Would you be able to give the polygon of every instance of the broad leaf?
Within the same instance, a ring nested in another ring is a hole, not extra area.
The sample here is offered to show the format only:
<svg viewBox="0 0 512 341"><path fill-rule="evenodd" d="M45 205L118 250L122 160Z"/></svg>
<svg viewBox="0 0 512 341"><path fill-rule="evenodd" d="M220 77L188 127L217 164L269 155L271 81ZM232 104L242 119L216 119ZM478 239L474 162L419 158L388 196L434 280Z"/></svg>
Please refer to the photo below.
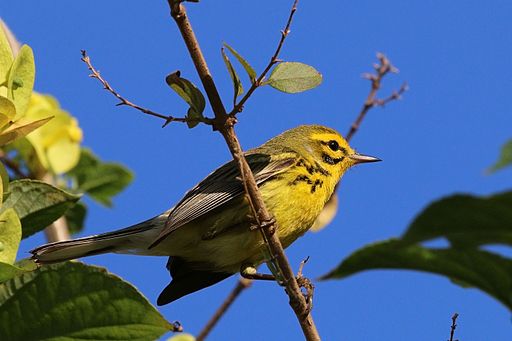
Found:
<svg viewBox="0 0 512 341"><path fill-rule="evenodd" d="M36 263L30 259L25 259L13 264L11 264L0 262L0 284L11 279L12 278L21 274L25 272L29 272L35 270L37 267ZM0 285L0 291L2 290ZM0 307L1 310L1 304Z"/></svg>
<svg viewBox="0 0 512 341"><path fill-rule="evenodd" d="M505 244L512 245L512 191L486 197L478 197L470 195L454 195L440 200L431 204L421 213L417 216L404 235L403 240L410 243L415 243L442 237L447 238L456 247L473 247L485 244Z"/></svg>
<svg viewBox="0 0 512 341"><path fill-rule="evenodd" d="M222 44L235 56L238 61L243 67L248 75L251 82L252 84L256 80L257 76L255 71L249 63L234 49L231 46L226 43Z"/></svg>
<svg viewBox="0 0 512 341"><path fill-rule="evenodd" d="M13 264L15 260L21 238L22 231L20 221L14 209L10 208L5 210L0 213L0 242L4 248L0 252L0 262L8 264Z"/></svg>
<svg viewBox="0 0 512 341"><path fill-rule="evenodd" d="M181 77L179 71L169 74L166 78L166 83L181 97L189 104L190 108L188 111L187 117L190 119L197 120L196 122L190 122L189 127L191 128L199 123L204 118L203 113L205 106L205 98L201 92L193 83L188 80Z"/></svg>
<svg viewBox="0 0 512 341"><path fill-rule="evenodd" d="M76 167L67 174L75 179L79 191L85 192L95 200L104 205L108 206L112 206L112 197L122 191L133 179L132 173L126 168L120 164L114 163L104 163L95 156L90 150L83 148L81 152L80 159Z"/></svg>
<svg viewBox="0 0 512 341"><path fill-rule="evenodd" d="M8 74L14 59L13 55L7 36L4 31L3 27L3 22L0 18L0 85L7 82Z"/></svg>
<svg viewBox="0 0 512 341"><path fill-rule="evenodd" d="M0 96L0 129L4 127L6 125L13 119L16 114L16 109L14 104L11 100L6 97Z"/></svg>
<svg viewBox="0 0 512 341"><path fill-rule="evenodd" d="M224 62L232 80L233 85L234 89L234 96L233 103L236 103L236 98L244 92L244 90L242 84L238 75L231 62L225 52L224 48L221 48L221 52Z"/></svg>
<svg viewBox="0 0 512 341"><path fill-rule="evenodd" d="M20 138L25 136L36 129L40 127L46 123L54 117L49 117L35 121L27 122L22 119L15 122L2 132L0 134L0 146L2 146L12 142Z"/></svg>
<svg viewBox="0 0 512 341"><path fill-rule="evenodd" d="M415 245L408 245L399 240L392 240L369 245L355 252L347 258L335 269L321 278L323 279L344 278L362 271L376 269L407 269L428 272L449 277L455 283L465 287L475 287L487 293L495 298L512 310L512 260L500 256L489 252L473 249L458 250L450 249L429 249Z"/></svg>
<svg viewBox="0 0 512 341"><path fill-rule="evenodd" d="M15 119L22 117L27 109L32 92L35 76L35 69L34 58L32 50L29 46L23 45L20 50L13 63L9 75L7 87L8 87L8 97L13 100L16 108L16 115Z"/></svg>
<svg viewBox="0 0 512 341"><path fill-rule="evenodd" d="M87 211L87 207L81 202L77 202L76 204L66 211L65 216L68 228L71 234L75 234L81 232L84 226L84 223Z"/></svg>
<svg viewBox="0 0 512 341"><path fill-rule="evenodd" d="M68 262L49 266L44 266L35 271L18 276L0 286L0 335L6 340L107 340L155 340L173 328L147 300L133 286L102 268L90 266L77 262Z"/></svg>
<svg viewBox="0 0 512 341"><path fill-rule="evenodd" d="M498 161L492 166L488 169L488 173L493 173L504 168L509 166L512 165L512 140L507 141L502 147Z"/></svg>
<svg viewBox="0 0 512 341"><path fill-rule="evenodd" d="M298 62L284 62L279 64L275 67L266 83L276 89L286 93L296 93L305 91L316 87L322 83L322 76L314 67Z"/></svg>
<svg viewBox="0 0 512 341"><path fill-rule="evenodd" d="M20 218L22 226L22 238L25 238L43 229L60 217L79 200L80 196L68 193L45 182L33 180L23 179L10 182L10 194L0 209L0 213L10 208L14 208Z"/></svg>

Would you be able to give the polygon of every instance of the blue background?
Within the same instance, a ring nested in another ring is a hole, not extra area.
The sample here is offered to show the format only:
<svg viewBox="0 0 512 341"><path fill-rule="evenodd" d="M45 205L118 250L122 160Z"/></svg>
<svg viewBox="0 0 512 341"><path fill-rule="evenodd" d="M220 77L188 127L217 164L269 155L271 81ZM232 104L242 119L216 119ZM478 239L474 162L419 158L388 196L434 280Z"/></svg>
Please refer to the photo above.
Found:
<svg viewBox="0 0 512 341"><path fill-rule="evenodd" d="M385 79L383 97L406 80L411 88L402 101L372 111L351 144L360 152L381 157L385 162L356 167L342 179L339 215L325 231L303 237L287 250L291 263L297 266L304 257L312 256L304 271L312 278L325 274L350 253L368 243L400 235L418 212L433 200L456 192L488 194L510 188L511 169L487 177L483 171L496 159L501 145L512 136L512 116L510 110L512 36L511 1L431 1L302 1L281 58L313 64L325 77L321 87L299 95L287 95L266 87L257 91L241 115L237 130L244 148L254 147L286 129L305 123L325 124L346 133L367 95L369 84L359 76L370 69L377 51L385 52L401 72ZM22 42L30 44L35 51L37 71L36 90L56 96L63 106L78 118L85 134L84 145L91 147L102 159L122 162L137 174L134 183L116 199L112 210L91 203L84 235L102 232L135 223L161 212L177 202L185 191L230 157L222 139L204 125L190 131L184 124L172 124L162 130L161 122L128 108L114 107L115 102L88 73L80 58L80 49L87 49L94 63L118 91L139 104L158 111L180 115L187 107L165 84L164 75L179 68L186 78L199 82L174 22L169 17L166 1L17 1L1 1L0 14ZM450 318L455 311L460 314L456 337L462 340L512 340L511 313L497 301L474 289L463 289L438 276L407 271L371 271L342 280L315 283L314 316L324 340L448 340ZM273 53L292 1L203 1L199 4L188 4L189 14L206 57L226 104L231 102L232 87L219 52L223 40L231 44L260 71ZM257 283L237 300L210 337L214 340L302 339L301 333L282 289L271 283ZM164 268L166 259L105 254L85 261L104 266L135 285L153 302L170 277ZM236 283L235 277L159 309L168 320L180 320L188 332L197 333ZM44 242L42 234L23 242L19 256L24 256L29 249Z"/></svg>

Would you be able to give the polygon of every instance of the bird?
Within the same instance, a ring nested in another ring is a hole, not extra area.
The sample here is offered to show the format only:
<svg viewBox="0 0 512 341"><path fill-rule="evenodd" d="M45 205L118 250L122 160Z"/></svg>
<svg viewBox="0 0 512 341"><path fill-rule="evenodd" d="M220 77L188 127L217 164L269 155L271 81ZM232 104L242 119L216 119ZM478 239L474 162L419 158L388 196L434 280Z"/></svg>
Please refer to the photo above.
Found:
<svg viewBox="0 0 512 341"><path fill-rule="evenodd" d="M185 194L183 198L172 208L157 216L129 227L97 235L43 245L32 250L32 258L41 265L65 261L109 252L170 257L167 266L172 279L156 300L158 305L168 304L186 295L217 283L233 275L258 266L269 259L265 242L260 231L256 228L237 164L232 159L214 171ZM259 146L244 153L267 208L277 223L277 235L285 249L312 227L330 197L343 174L351 167L357 164L382 161L378 158L357 153L336 130L320 125L303 125L288 130L276 136Z"/></svg>

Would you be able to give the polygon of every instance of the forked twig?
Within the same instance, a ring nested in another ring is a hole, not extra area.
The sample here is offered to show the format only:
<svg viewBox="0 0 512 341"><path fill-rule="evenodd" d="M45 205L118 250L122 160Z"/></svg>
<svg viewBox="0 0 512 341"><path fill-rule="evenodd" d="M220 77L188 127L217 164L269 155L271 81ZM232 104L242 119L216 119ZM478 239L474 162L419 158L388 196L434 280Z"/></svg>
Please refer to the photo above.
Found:
<svg viewBox="0 0 512 341"><path fill-rule="evenodd" d="M191 119L184 117L173 117L175 116L161 114L140 106L128 100L124 97L120 95L117 91L113 89L111 85L101 76L99 71L92 65L90 58L85 50L81 50L82 57L81 59L87 66L91 73L89 77L97 79L103 86L103 88L109 92L117 98L120 102L115 105L118 106L123 106L123 105L131 107L144 113L145 114L160 118L166 121L162 126L164 127L172 122L194 123L198 120Z"/></svg>
<svg viewBox="0 0 512 341"><path fill-rule="evenodd" d="M452 319L451 331L450 332L450 337L449 341L457 341L459 340L457 339L454 340L454 336L455 332L457 326L456 321L459 315L458 313L454 313L454 314L451 319Z"/></svg>
<svg viewBox="0 0 512 341"><path fill-rule="evenodd" d="M381 83L386 74L390 73L398 73L398 69L394 67L388 58L383 53L377 53L377 57L380 63L374 65L375 73L369 73L363 74L363 77L371 81L371 86L370 91L355 121L354 121L345 137L347 141L350 141L353 136L357 131L369 110L376 106L384 106L392 101L400 99L403 93L409 89L407 83L403 83L399 90L395 91L389 96L383 99L377 98L377 94L381 86Z"/></svg>

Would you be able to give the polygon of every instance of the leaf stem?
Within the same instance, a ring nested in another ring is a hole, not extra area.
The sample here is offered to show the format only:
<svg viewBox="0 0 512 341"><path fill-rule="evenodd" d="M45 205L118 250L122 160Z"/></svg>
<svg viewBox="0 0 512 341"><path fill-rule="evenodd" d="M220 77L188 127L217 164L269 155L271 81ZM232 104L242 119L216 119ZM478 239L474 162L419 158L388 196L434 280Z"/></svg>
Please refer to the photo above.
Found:
<svg viewBox="0 0 512 341"><path fill-rule="evenodd" d="M250 97L257 88L261 85L271 68L276 64L280 62L279 58L278 58L283 46L286 39L289 34L292 21L295 13L297 9L298 0L294 0L285 28L281 32L281 37L279 41L276 49L269 62L261 74L253 81L251 86L247 92L237 104L235 104L229 115L234 116L241 112L245 103Z"/></svg>

